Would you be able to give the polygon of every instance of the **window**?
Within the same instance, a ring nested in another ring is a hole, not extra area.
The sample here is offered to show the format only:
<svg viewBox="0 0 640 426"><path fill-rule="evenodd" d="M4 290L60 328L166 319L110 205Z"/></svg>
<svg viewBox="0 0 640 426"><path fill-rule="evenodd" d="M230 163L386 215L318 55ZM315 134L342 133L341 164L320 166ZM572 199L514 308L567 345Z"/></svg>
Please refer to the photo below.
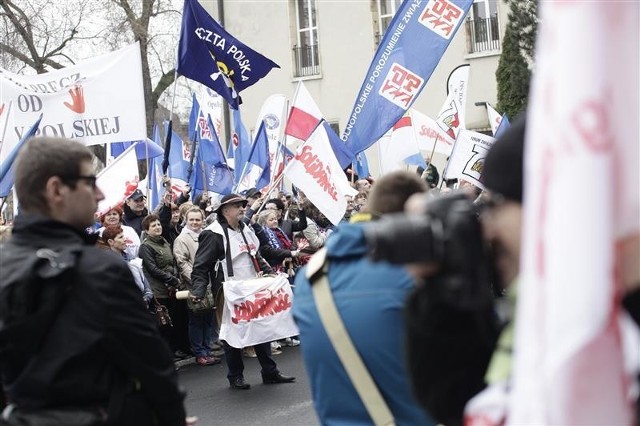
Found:
<svg viewBox="0 0 640 426"><path fill-rule="evenodd" d="M403 0L375 0L376 4L376 8L378 19L377 23L377 27L375 30L375 42L376 46L379 44L384 34L397 10L400 6Z"/></svg>
<svg viewBox="0 0 640 426"><path fill-rule="evenodd" d="M467 38L467 49L468 53L473 53L495 51L500 49L500 35L497 12L497 0L474 0L469 16L465 22Z"/></svg>
<svg viewBox="0 0 640 426"><path fill-rule="evenodd" d="M293 48L294 64L294 77L302 77L316 75L320 74L319 56L318 47L318 30L316 16L316 0L295 0L296 12L296 43Z"/></svg>

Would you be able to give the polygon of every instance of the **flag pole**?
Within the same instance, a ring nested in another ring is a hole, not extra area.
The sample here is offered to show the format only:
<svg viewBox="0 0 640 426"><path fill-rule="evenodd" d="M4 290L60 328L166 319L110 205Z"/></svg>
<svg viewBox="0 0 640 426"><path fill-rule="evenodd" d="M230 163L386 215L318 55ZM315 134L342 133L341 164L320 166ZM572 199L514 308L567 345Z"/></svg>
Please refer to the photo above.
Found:
<svg viewBox="0 0 640 426"><path fill-rule="evenodd" d="M172 117L174 109L175 103L177 84L177 80L178 76L177 69L174 73L174 89L173 91L171 107L169 115L169 120L167 132L165 136L165 142L164 149L165 149L163 162L162 165L162 171L164 176L166 177L169 164L169 157L171 144L172 134Z"/></svg>
<svg viewBox="0 0 640 426"><path fill-rule="evenodd" d="M145 152L146 174L146 186L145 190L146 190L147 210L151 212L150 182L151 178L149 171L150 171L149 162L149 150L148 145L149 139L148 136L145 140Z"/></svg>
<svg viewBox="0 0 640 426"><path fill-rule="evenodd" d="M9 101L9 104L5 121L3 128L2 139L0 139L0 152L1 152L4 142L8 125L9 116L11 111L12 105L12 101L13 100Z"/></svg>
<svg viewBox="0 0 640 426"><path fill-rule="evenodd" d="M429 164L426 165L428 166L432 163L435 150L437 144L439 139L439 135L436 131L436 137L433 145L432 150L429 157Z"/></svg>
<svg viewBox="0 0 640 426"><path fill-rule="evenodd" d="M444 182L446 178L446 174L449 164L451 158L454 154L456 148L458 137L456 137L451 153L447 159L445 166L443 170L443 174L442 179L439 186L439 189L441 189Z"/></svg>

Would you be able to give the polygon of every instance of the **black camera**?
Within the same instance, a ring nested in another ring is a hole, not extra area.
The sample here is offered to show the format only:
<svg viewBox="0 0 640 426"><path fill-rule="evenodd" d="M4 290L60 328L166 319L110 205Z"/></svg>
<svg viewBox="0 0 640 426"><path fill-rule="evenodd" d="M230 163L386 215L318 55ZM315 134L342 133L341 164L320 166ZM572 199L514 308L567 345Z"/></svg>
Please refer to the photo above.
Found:
<svg viewBox="0 0 640 426"><path fill-rule="evenodd" d="M484 374L495 347L500 326L494 307L494 294L499 286L490 250L484 242L480 217L483 206L474 202L463 193L452 193L431 198L425 197L425 215L396 214L368 224L364 232L370 256L375 260L384 260L397 264L424 262L437 266L436 272L425 279L408 298L406 309L406 333L408 364L415 395L420 403L438 422L449 425L461 425L464 407L468 400L485 386Z"/></svg>

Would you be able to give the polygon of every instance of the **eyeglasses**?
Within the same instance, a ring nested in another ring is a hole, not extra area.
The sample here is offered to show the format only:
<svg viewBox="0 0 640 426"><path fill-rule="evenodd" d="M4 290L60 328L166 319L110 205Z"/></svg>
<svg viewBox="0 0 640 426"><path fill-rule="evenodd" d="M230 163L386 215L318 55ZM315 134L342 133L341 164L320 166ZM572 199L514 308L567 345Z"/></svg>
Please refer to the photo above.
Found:
<svg viewBox="0 0 640 426"><path fill-rule="evenodd" d="M77 175L75 176L71 176L61 177L62 181L68 184L69 183L76 182L80 180L82 180L88 183L94 190L98 188L96 183L97 179L97 176L93 175Z"/></svg>

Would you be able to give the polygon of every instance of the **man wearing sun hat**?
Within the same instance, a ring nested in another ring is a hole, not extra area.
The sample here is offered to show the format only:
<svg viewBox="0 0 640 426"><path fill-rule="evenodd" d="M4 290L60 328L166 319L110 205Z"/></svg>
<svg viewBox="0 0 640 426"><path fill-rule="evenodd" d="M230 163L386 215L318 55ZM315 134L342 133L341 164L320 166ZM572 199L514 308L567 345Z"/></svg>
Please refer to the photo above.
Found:
<svg viewBox="0 0 640 426"><path fill-rule="evenodd" d="M203 299L207 286L211 283L214 295L231 274L236 279L250 279L272 271L259 254L259 240L250 226L246 226L243 222L247 201L244 197L236 194L229 194L222 198L219 206L216 210L217 220L199 234L199 245L196 253L191 277L193 286L192 296L195 303ZM289 383L295 381L295 377L287 377L280 373L275 362L271 357L270 342L253 346L262 369L263 384ZM227 377L232 389L243 390L249 389L250 385L244 381L243 371L242 348L234 348L225 343L224 348L228 371ZM228 271L227 260L227 253L231 260L232 274ZM256 273L255 260L262 271Z"/></svg>

